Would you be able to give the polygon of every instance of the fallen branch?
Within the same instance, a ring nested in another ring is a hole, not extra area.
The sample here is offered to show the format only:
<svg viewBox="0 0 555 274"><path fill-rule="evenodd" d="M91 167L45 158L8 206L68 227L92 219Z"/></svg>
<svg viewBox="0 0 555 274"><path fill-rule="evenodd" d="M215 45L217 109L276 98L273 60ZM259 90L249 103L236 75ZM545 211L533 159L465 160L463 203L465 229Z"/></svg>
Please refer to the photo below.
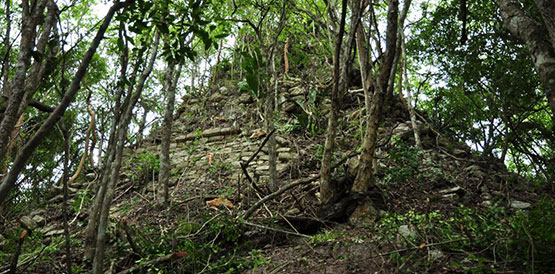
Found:
<svg viewBox="0 0 555 274"><path fill-rule="evenodd" d="M20 235L19 240L18 238L18 243L15 254L13 256L10 269L10 274L15 274L17 270L18 260L21 253L23 244L27 235L28 235L29 231L27 228L24 228Z"/></svg>
<svg viewBox="0 0 555 274"><path fill-rule="evenodd" d="M298 179L289 184L282 187L276 191L266 196L253 205L252 207L248 209L242 217L243 219L247 219L261 206L266 202L280 195L288 190L293 188L297 186L307 184L319 179L321 174L316 175L311 177ZM357 153L352 153L346 156L332 167L332 170L337 168L349 159L359 154Z"/></svg>
<svg viewBox="0 0 555 274"><path fill-rule="evenodd" d="M450 243L463 241L467 239L457 239L455 240L451 240L442 242L427 244L423 246L418 246L412 247L396 250L390 252L382 253L377 254L366 258L367 259L378 257L387 256L396 253L408 251L412 250L421 249L428 247L436 246Z"/></svg>
<svg viewBox="0 0 555 274"><path fill-rule="evenodd" d="M244 224L255 227L273 231L291 235L293 235L308 238L310 238L310 236L303 234L280 229L270 227L252 223L245 221Z"/></svg>
<svg viewBox="0 0 555 274"><path fill-rule="evenodd" d="M257 191L262 194L265 194L254 182L250 176L248 172L247 168L251 161L257 156L269 139L270 136L275 133L276 129L274 128L271 132L267 134L265 138L255 153L245 162L241 162L240 164L241 168L247 179L256 191Z"/></svg>
<svg viewBox="0 0 555 274"><path fill-rule="evenodd" d="M135 266L120 272L117 274L126 274L131 273L137 270L141 269L145 267L159 263L164 262L171 260L175 260L183 257L187 255L187 253L185 252L177 252L161 257L157 258Z"/></svg>
<svg viewBox="0 0 555 274"><path fill-rule="evenodd" d="M288 190L300 185L307 184L319 179L320 175L319 174L314 176L306 178L302 178L282 187L276 191L266 196L253 205L250 209L248 209L242 217L244 219L248 219L254 212L255 211L267 201L272 199L280 195Z"/></svg>
<svg viewBox="0 0 555 274"><path fill-rule="evenodd" d="M129 243L134 253L141 257L142 257L142 253L141 251L136 244L131 235L130 229L129 228L127 224L127 218L124 216L121 221L122 224L126 235L127 240Z"/></svg>
<svg viewBox="0 0 555 274"><path fill-rule="evenodd" d="M38 254L34 257L29 257L26 259L19 262L18 261L17 267L20 268L20 273L24 273L26 269L28 266L33 264L37 259L41 257L44 251L50 245L44 245ZM9 265L1 268L0 269L0 274L5 274L9 272L10 270L11 265Z"/></svg>

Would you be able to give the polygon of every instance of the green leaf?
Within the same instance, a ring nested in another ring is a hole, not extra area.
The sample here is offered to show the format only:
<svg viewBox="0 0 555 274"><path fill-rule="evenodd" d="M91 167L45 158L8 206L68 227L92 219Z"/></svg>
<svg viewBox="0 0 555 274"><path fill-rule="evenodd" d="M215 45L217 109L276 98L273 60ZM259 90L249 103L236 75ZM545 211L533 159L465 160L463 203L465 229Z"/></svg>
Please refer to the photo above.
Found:
<svg viewBox="0 0 555 274"><path fill-rule="evenodd" d="M169 29L167 25L165 24L160 24L159 23L158 28L161 32L161 33L166 35L169 34Z"/></svg>
<svg viewBox="0 0 555 274"><path fill-rule="evenodd" d="M258 84L259 86L258 76L254 74L247 74L246 77L247 82L250 88L253 92L258 93Z"/></svg>
<svg viewBox="0 0 555 274"><path fill-rule="evenodd" d="M120 51L124 51L125 49L125 47L123 39L120 37L118 37L117 42L117 46Z"/></svg>

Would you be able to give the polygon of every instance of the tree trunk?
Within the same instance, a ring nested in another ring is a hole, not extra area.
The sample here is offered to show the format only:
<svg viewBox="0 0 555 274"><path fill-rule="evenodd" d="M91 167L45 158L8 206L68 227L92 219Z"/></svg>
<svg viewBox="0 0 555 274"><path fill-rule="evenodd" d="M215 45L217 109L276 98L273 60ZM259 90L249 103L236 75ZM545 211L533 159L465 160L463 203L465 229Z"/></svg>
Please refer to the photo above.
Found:
<svg viewBox="0 0 555 274"><path fill-rule="evenodd" d="M360 68L362 86L364 91L365 99L365 107L368 111L370 108L370 93L373 87L373 80L370 76L373 69L373 62L370 61L369 50L367 43L366 36L363 26L360 22L357 27L356 36L356 43ZM365 0L362 4L361 11L365 10L368 3Z"/></svg>
<svg viewBox="0 0 555 274"><path fill-rule="evenodd" d="M214 89L213 88L216 82L218 72L218 68L220 61L221 54L223 46L223 40L220 40L217 56L216 63L214 67L214 69L212 77L210 84L210 89Z"/></svg>
<svg viewBox="0 0 555 274"><path fill-rule="evenodd" d="M84 244L85 246L84 259L91 262L94 258L96 242L97 231L103 199L104 199L110 176L110 172L115 154L115 146L117 135L117 131L121 116L124 111L121 100L125 90L125 84L128 80L127 73L128 59L128 47L126 46L120 57L120 64L121 66L118 87L115 98L115 104L113 110L113 119L108 138L108 143L104 160L100 182L95 191L96 195L90 212L87 227L85 231L85 237ZM142 51L135 63L132 74L130 79L134 79L142 62ZM121 39L123 39L123 35L122 31L124 27L123 23L120 23L120 30L119 34ZM127 92L127 97L131 96L131 92Z"/></svg>
<svg viewBox="0 0 555 274"><path fill-rule="evenodd" d="M125 111L122 116L118 130L118 135L115 148L116 152L110 175L110 179L106 188L105 196L103 200L99 223L98 225L96 245L95 255L93 263L93 274L103 273L103 264L106 235L106 230L108 223L109 212L115 188L118 182L121 165L123 150L127 136L128 126L131 120L131 116L133 109L141 95L144 85L152 70L157 54L160 35L158 31L155 35L155 39L152 52L146 68L142 73L135 91L129 101L127 102Z"/></svg>
<svg viewBox="0 0 555 274"><path fill-rule="evenodd" d="M552 120L555 121L555 47L551 42L545 31L539 23L524 13L518 2L509 0L497 0L500 7L502 17L504 18L505 26L513 35L525 43L529 51L537 71L549 104L552 111ZM548 7L549 5L553 6L552 1L540 0L536 0L539 8L545 5L546 9L543 13L554 10Z"/></svg>
<svg viewBox="0 0 555 274"><path fill-rule="evenodd" d="M3 78L2 83L2 94L9 97L11 93L9 83L10 54L11 49L10 44L11 44L10 40L11 24L11 1L5 1L5 18L6 22L4 38L3 44L5 50L2 57L3 58L2 63L2 74ZM2 119L2 115L0 115L0 122Z"/></svg>
<svg viewBox="0 0 555 274"><path fill-rule="evenodd" d="M278 189L277 182L277 178L276 143L275 134L271 134L268 139L267 146L269 158L268 162L269 170L269 180L268 184L269 188L272 192ZM265 108L266 131L268 134L274 130L274 118L275 104L276 98L275 94L272 90L271 82L267 81L265 85L266 97ZM270 70L269 59L266 59L267 62L266 67L266 76L268 77L271 75ZM278 81L275 78L274 81Z"/></svg>
<svg viewBox="0 0 555 274"><path fill-rule="evenodd" d="M534 0L535 3L542 16L544 23L545 27L546 27L549 34L552 45L555 49L555 2L552 0Z"/></svg>
<svg viewBox="0 0 555 274"><path fill-rule="evenodd" d="M143 101L141 102L139 102L139 103L143 109L144 112L139 122L139 128L137 134L136 141L136 145L137 147L141 145L143 141L144 136L144 132L146 125L147 116L150 111L149 107L146 105L148 104Z"/></svg>
<svg viewBox="0 0 555 274"><path fill-rule="evenodd" d="M372 167L372 163L375 157L375 152L377 141L377 134L379 123L381 119L381 115L384 98L388 88L390 74L395 56L396 48L396 40L398 28L398 0L392 0L389 2L387 19L386 50L385 55L381 61L378 77L370 108L368 112L366 136L363 142L358 171L355 180L351 189L352 193L357 194L366 195L370 189L375 183Z"/></svg>
<svg viewBox="0 0 555 274"><path fill-rule="evenodd" d="M96 144L98 139L96 131L96 114L92 109L90 102L88 102L87 109L91 117L92 133L91 131L92 136L92 139L91 144L89 148L89 162L92 169L95 169L95 164L93 155Z"/></svg>
<svg viewBox="0 0 555 274"><path fill-rule="evenodd" d="M402 12L399 21L399 29L397 34L396 47L396 52L392 69L391 69L389 82L388 85L388 90L386 96L386 106L390 106L392 102L394 96L393 96L395 77L400 59L403 52L401 49L401 44L403 43L404 31L404 22L408 13L412 0L405 0ZM401 69L399 73L400 76L403 72Z"/></svg>
<svg viewBox="0 0 555 274"><path fill-rule="evenodd" d="M129 50L127 44L120 56L120 71L118 87L116 91L114 109L113 107L112 125L108 137L108 143L101 174L100 181L95 191L96 195L90 210L88 223L85 232L84 247L85 245L84 258L87 261L92 262L94 258L97 236L97 230L100 219L100 214L107 187L110 177L110 173L113 161L115 157L115 146L117 135L117 130L124 108L121 101L123 95L125 91L125 86L127 81L134 83L128 79L135 79L142 61L143 52L141 51L138 55L130 78L128 78L127 73L129 58ZM125 26L123 22L120 22L119 34L119 38L123 40L123 30ZM131 92L127 92L127 97L131 96Z"/></svg>
<svg viewBox="0 0 555 274"><path fill-rule="evenodd" d="M169 184L171 165L170 152L171 134L172 132L173 116L175 101L175 97L176 85L181 73L182 64L175 72L176 61L169 61L164 78L165 78L165 83L164 87L167 92L167 100L165 112L160 155L160 161L159 184L163 185L164 190L163 193L163 204L167 209L170 200L169 193Z"/></svg>
<svg viewBox="0 0 555 274"><path fill-rule="evenodd" d="M92 157L87 157L88 155L89 147L89 143L94 130L95 124L95 116L93 111L92 113L92 107L91 109L90 104L88 104L88 110L91 117L90 123L85 135L85 142L83 150L83 153L77 168L73 175L69 178L68 184L70 185L78 178L82 171L87 159L93 160L92 159ZM93 165L92 161L90 161L91 166Z"/></svg>
<svg viewBox="0 0 555 274"><path fill-rule="evenodd" d="M334 55L333 88L330 95L331 103L328 119L328 126L327 130L321 169L320 174L321 174L320 191L320 200L321 204L327 204L333 200L336 187L332 184L331 177L332 158L333 154L337 125L338 97L340 81L340 57L343 38L345 30L345 26L347 7L347 0L342 0L342 10L339 28L336 39L336 45ZM329 10L332 7L328 7Z"/></svg>
<svg viewBox="0 0 555 274"><path fill-rule="evenodd" d="M68 186L69 162L70 154L69 144L70 140L69 128L67 128L63 120L60 122L60 126L64 140L64 160L62 180L63 194L63 201L62 208L63 222L65 242L66 261L66 265L67 273L70 274L72 273L71 264L71 249L70 242L71 244L70 235L68 221L68 205L67 205L69 197Z"/></svg>
<svg viewBox="0 0 555 274"><path fill-rule="evenodd" d="M15 185L18 175L25 166L26 162L36 148L63 115L65 111L76 95L80 88L80 83L83 78L95 52L107 29L110 23L112 18L116 11L131 4L134 0L128 0L125 2L116 2L110 9L91 44L88 49L83 58L68 89L64 95L60 103L41 126L31 139L25 144L20 153L17 155L12 167L0 186L0 204L6 199L10 191ZM18 64L18 68L23 69L24 74L25 62L25 58L21 58ZM0 130L0 137L4 132L5 128ZM5 145L0 141L0 148ZM22 40L25 40L24 35L22 34Z"/></svg>
<svg viewBox="0 0 555 274"><path fill-rule="evenodd" d="M286 22L287 8L286 10L287 1L284 1L282 9L276 34L273 38L273 42L266 48L265 43L262 33L262 29L254 27L258 40L266 62L265 71L265 75L266 79L263 88L266 93L265 108L265 112L266 132L269 134L274 131L274 111L276 110L277 90L272 91L272 86L269 80L271 76L274 76L274 81L277 81L275 68L272 68L269 63L273 60L279 36L283 30ZM275 191L279 188L277 181L277 158L275 134L271 134L268 139L267 146L269 158L268 164L269 168L269 179L268 186L271 191ZM259 27L262 26L260 22Z"/></svg>
<svg viewBox="0 0 555 274"><path fill-rule="evenodd" d="M341 105L344 100L344 96L348 88L350 71L352 66L352 60L351 60L353 48L353 42L354 42L358 24L359 24L362 15L361 6L357 1L352 1L356 3L351 4L351 16L349 25L350 27L345 44L344 49L344 53L341 58L340 65L340 70L341 70L339 79L340 83L338 91L338 104ZM339 109L336 110L339 111Z"/></svg>
<svg viewBox="0 0 555 274"><path fill-rule="evenodd" d="M46 65L46 58L47 60L46 51L47 45L50 38L51 31L56 29L57 18L58 18L60 12L56 4L53 0L47 0L47 9L48 11L42 28L43 30L40 36L37 40L33 55L34 54L40 56L40 58L33 58L34 62L30 67L27 78L25 80L25 88L24 86L25 93L22 101L19 107L18 115L22 115L25 111L29 100L37 89L40 82L47 72ZM51 49L50 59L55 58L58 48L57 46L53 46Z"/></svg>
<svg viewBox="0 0 555 274"><path fill-rule="evenodd" d="M17 120L19 108L24 100L25 91L25 83L27 76L27 70L31 62L31 54L35 45L34 43L36 34L36 30L44 11L46 4L46 0L42 0L32 10L27 1L23 1L22 8L22 26L20 38L20 43L18 59L15 69L15 76L13 82L10 86L12 90L11 95L8 99L6 109L3 114L2 120L0 123L0 165L3 165L4 158L8 145L10 136ZM0 201L3 200L0 196Z"/></svg>
<svg viewBox="0 0 555 274"><path fill-rule="evenodd" d="M412 99L411 87L408 79L407 58L405 42L405 38L403 33L401 33L401 50L403 54L403 58L402 67L400 73L404 73L405 77L404 77L407 94L407 105L408 109L415 140L415 143L418 148L422 149L422 143L420 138L420 134L418 126L416 122L416 115L414 107L412 105L413 97Z"/></svg>

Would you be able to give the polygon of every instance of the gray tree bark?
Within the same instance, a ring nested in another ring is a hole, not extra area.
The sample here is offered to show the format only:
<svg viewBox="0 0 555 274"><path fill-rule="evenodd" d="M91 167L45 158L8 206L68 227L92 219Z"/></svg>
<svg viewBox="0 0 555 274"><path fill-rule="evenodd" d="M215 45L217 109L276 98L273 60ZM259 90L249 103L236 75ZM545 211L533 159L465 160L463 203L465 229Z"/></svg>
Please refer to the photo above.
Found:
<svg viewBox="0 0 555 274"><path fill-rule="evenodd" d="M171 166L170 151L171 137L173 121L173 117L175 102L175 96L176 88L182 69L181 63L176 71L175 68L176 64L175 61L170 61L166 70L165 77L165 88L167 92L165 113L160 155L160 163L159 184L162 184L164 188L163 195L163 206L168 207L170 203L169 190L169 183Z"/></svg>
<svg viewBox="0 0 555 274"><path fill-rule="evenodd" d="M362 87L364 92L365 98L365 107L368 111L370 108L371 100L370 102L371 97L370 93L373 88L373 80L371 76L370 76L373 69L374 69L373 62L370 61L369 50L369 45L367 45L367 38L363 26L360 22L357 27L356 36L356 43L360 68ZM368 1L363 1L360 8L362 12L365 10L367 5L368 5Z"/></svg>
<svg viewBox="0 0 555 274"><path fill-rule="evenodd" d="M33 8L31 8L28 1L22 1L22 22L18 60L15 67L15 76L10 86L12 90L11 95L8 100L6 109L3 114L2 120L0 123L0 166L3 166L4 159L9 143L10 136L18 118L18 113L26 92L25 87L25 82L27 78L27 70L31 63L31 54L35 45L36 30L41 20L46 6L47 0L42 0Z"/></svg>
<svg viewBox="0 0 555 274"><path fill-rule="evenodd" d="M5 24L5 28L4 41L3 42L5 51L3 52L2 69L3 80L2 81L2 95L9 96L11 92L8 84L9 80L9 76L10 58L9 59L11 49L10 48L11 18L11 1L5 1L5 9L4 7L6 26ZM0 121L2 120L2 116L0 114Z"/></svg>
<svg viewBox="0 0 555 274"><path fill-rule="evenodd" d="M537 71L549 104L552 111L552 120L555 120L555 47L552 40L549 38L541 24L528 15L523 11L519 2L512 0L497 0L501 10L501 14L504 20L505 26L513 35L525 43L529 51ZM546 7L545 14L549 11L553 11L553 5L552 1L543 0L535 0L539 7ZM550 17L548 21L552 23L554 17ZM546 23L548 29L550 25Z"/></svg>
<svg viewBox="0 0 555 274"><path fill-rule="evenodd" d="M542 16L544 23L545 27L546 27L548 32L551 39L552 46L555 48L555 1L551 0L534 0L535 3Z"/></svg>
<svg viewBox="0 0 555 274"><path fill-rule="evenodd" d="M139 146L143 141L144 136L144 132L146 125L147 116L150 111L149 106L147 106L147 103L143 101L139 102L139 103L143 109L144 112L140 120L138 125L139 127L137 134L136 141L136 145Z"/></svg>
<svg viewBox="0 0 555 274"><path fill-rule="evenodd" d="M401 33L401 46L400 51L402 52L403 56L402 64L400 73L403 74L404 72L404 77L407 94L407 105L411 122L412 127L415 140L415 143L418 148L422 149L422 142L421 142L419 129L416 120L415 106L412 105L413 98L412 97L411 87L409 82L407 64L407 59L405 42L405 38L403 33ZM400 88L400 92L402 92Z"/></svg>
<svg viewBox="0 0 555 274"><path fill-rule="evenodd" d="M359 166L355 180L351 189L351 193L359 194L364 196L375 184L375 180L372 168L372 163L375 157L375 152L377 141L377 133L382 111L384 98L387 92L390 74L393 64L396 52L396 40L398 28L398 12L399 0L390 0L388 7L386 41L386 51L384 56L380 63L380 67L370 108L368 111L366 133L363 143Z"/></svg>
<svg viewBox="0 0 555 274"><path fill-rule="evenodd" d="M100 181L95 191L95 198L89 214L89 218L85 234L84 247L85 245L84 259L90 261L94 259L97 231L100 215L103 200L105 196L105 192L109 181L112 164L115 157L115 146L117 135L117 130L122 113L125 111L121 101L123 95L125 91L125 86L128 79L127 74L127 70L129 59L129 52L127 44L120 56L120 71L118 87L116 91L114 109L113 107L112 125L108 137L108 143L104 160ZM131 79L135 79L142 61L142 55L145 49L142 49L137 58L131 75ZM124 25L121 21L120 26L119 35L120 39L124 39L123 34ZM131 96L131 92L127 92L127 97ZM130 86L129 91L133 90ZM135 81L129 81L132 83Z"/></svg>
<svg viewBox="0 0 555 274"><path fill-rule="evenodd" d="M334 149L337 126L338 97L340 82L340 69L341 51L345 29L345 25L347 9L347 0L342 0L342 8L341 17L339 25L339 30L336 37L336 44L333 62L334 66L333 75L333 87L330 95L331 103L331 107L328 115L328 127L326 133L326 137L320 173L321 174L320 189L320 200L321 204L327 204L333 200L336 188L331 181L331 172L333 151ZM332 7L328 7L329 10Z"/></svg>
<svg viewBox="0 0 555 274"><path fill-rule="evenodd" d="M399 21L399 29L397 34L397 38L396 45L397 48L394 61L392 71L391 69L390 76L388 86L388 90L386 96L386 105L390 104L393 98L393 96L395 77L400 60L402 52L401 47L402 40L404 36L404 23L408 14L408 11L410 7L412 0L405 0L404 2L403 9L400 16ZM400 71L399 73L400 75L404 72Z"/></svg>

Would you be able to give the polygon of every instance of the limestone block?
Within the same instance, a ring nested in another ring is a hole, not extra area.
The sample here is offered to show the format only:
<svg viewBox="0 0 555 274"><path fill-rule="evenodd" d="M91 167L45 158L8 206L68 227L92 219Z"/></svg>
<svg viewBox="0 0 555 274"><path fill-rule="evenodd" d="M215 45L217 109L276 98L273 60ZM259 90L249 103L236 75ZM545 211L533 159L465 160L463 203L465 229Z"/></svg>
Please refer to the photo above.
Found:
<svg viewBox="0 0 555 274"><path fill-rule="evenodd" d="M278 158L280 160L289 161L294 159L296 155L292 153L282 152L284 153L279 153Z"/></svg>
<svg viewBox="0 0 555 274"><path fill-rule="evenodd" d="M512 200L510 203L510 206L515 209L527 209L531 207L531 204L529 203L516 200Z"/></svg>
<svg viewBox="0 0 555 274"><path fill-rule="evenodd" d="M283 153L290 152L293 150L291 148L287 147L281 147L283 148L278 148L275 150L279 153Z"/></svg>
<svg viewBox="0 0 555 274"><path fill-rule="evenodd" d="M256 172L267 171L269 170L269 166L265 165L261 165L263 166L257 166L255 170Z"/></svg>
<svg viewBox="0 0 555 274"><path fill-rule="evenodd" d="M238 100L238 103L242 104L246 104L253 103L254 101L252 97L249 93L245 92L241 94Z"/></svg>
<svg viewBox="0 0 555 274"><path fill-rule="evenodd" d="M297 86L290 89L289 92L290 97L298 96L303 95L306 93L304 88L301 86Z"/></svg>
<svg viewBox="0 0 555 274"><path fill-rule="evenodd" d="M226 99L226 96L222 95L224 94L219 93L215 93L211 95L208 99L208 101L213 102L219 102Z"/></svg>
<svg viewBox="0 0 555 274"><path fill-rule="evenodd" d="M31 231L32 231L37 227L37 223L30 217L28 216L24 216L20 218L20 223L22 226L23 227Z"/></svg>
<svg viewBox="0 0 555 274"><path fill-rule="evenodd" d="M63 229L57 229L59 230L53 229L55 230L51 230L44 234L47 237L52 237L61 235L65 232L64 231Z"/></svg>
<svg viewBox="0 0 555 274"><path fill-rule="evenodd" d="M210 143L224 140L225 138L225 136L221 135L217 135L219 136L213 136L208 138L207 142Z"/></svg>
<svg viewBox="0 0 555 274"><path fill-rule="evenodd" d="M44 226L46 223L46 219L40 215L37 215L33 216L32 220L40 227Z"/></svg>
<svg viewBox="0 0 555 274"><path fill-rule="evenodd" d="M283 146L284 146L288 145L288 141L284 138L280 136L276 136L276 138L275 138L278 145Z"/></svg>
<svg viewBox="0 0 555 274"><path fill-rule="evenodd" d="M220 134L221 130L220 128L211 128L213 129L208 129L203 131L202 134L203 137L207 137L216 136Z"/></svg>

